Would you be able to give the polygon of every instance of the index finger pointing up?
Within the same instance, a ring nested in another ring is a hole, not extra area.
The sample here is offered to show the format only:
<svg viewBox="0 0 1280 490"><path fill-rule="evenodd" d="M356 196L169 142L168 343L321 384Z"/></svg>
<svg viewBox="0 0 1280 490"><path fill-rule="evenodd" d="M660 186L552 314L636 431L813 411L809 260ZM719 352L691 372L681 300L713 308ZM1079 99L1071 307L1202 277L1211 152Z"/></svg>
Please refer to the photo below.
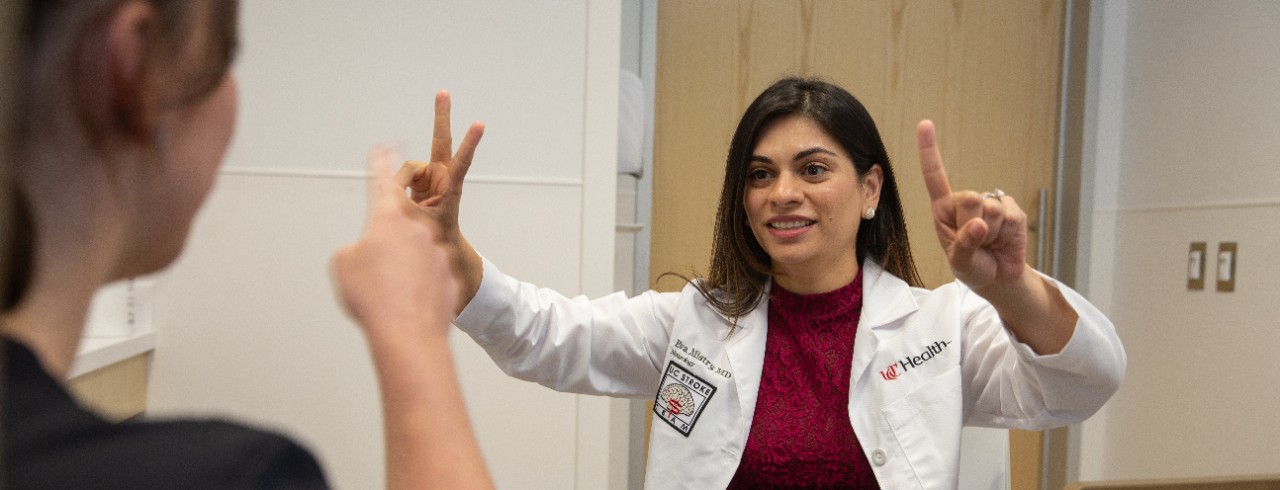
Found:
<svg viewBox="0 0 1280 490"><path fill-rule="evenodd" d="M917 127L917 137L920 162L926 187L932 201L937 201L951 195L951 188L942 161L941 155L936 143L936 137L934 125L930 120L922 120Z"/></svg>
<svg viewBox="0 0 1280 490"><path fill-rule="evenodd" d="M450 159L452 151L452 145L450 123L451 102L448 90L442 90L436 94L435 103L435 114L430 162L446 162Z"/></svg>

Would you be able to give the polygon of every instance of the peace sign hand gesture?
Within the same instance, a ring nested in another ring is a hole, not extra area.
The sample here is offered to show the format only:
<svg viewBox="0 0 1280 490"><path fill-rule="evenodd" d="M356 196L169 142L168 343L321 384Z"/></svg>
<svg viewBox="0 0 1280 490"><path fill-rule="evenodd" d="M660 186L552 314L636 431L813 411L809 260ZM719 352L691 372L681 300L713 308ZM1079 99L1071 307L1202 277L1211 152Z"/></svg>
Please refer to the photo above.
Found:
<svg viewBox="0 0 1280 490"><path fill-rule="evenodd" d="M453 242L459 239L458 218L459 206L464 179L484 130L484 124L477 121L472 123L456 153L452 153L452 141L450 123L451 100L448 91L442 90L435 96L435 115L430 162L406 161L395 176L396 182L410 190L410 198L440 225L443 238L446 242Z"/></svg>
<svg viewBox="0 0 1280 490"><path fill-rule="evenodd" d="M395 175L395 183L402 189L408 189L412 202L430 219L438 224L439 239L449 252L453 271L459 282L459 295L454 313L460 312L478 290L483 275L483 263L479 255L461 233L458 222L461 195L465 176L471 165L474 154L484 131L483 122L472 122L456 152L452 153L452 140L450 124L451 98L446 90L436 93L434 126L430 162L406 161Z"/></svg>

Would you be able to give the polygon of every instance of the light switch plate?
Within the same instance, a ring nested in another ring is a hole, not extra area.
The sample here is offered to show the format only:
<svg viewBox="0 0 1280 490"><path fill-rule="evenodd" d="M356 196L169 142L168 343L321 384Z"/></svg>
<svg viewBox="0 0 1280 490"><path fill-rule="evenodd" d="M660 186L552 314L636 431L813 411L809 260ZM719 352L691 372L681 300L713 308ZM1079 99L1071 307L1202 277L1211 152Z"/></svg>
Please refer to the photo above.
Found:
<svg viewBox="0 0 1280 490"><path fill-rule="evenodd" d="M1236 242L1220 242L1218 246L1217 275L1217 291L1222 292L1234 292L1234 288L1236 280L1236 264L1238 261L1238 250Z"/></svg>
<svg viewBox="0 0 1280 490"><path fill-rule="evenodd" d="M1204 290L1205 263L1207 259L1207 244L1204 242L1191 242L1188 255L1187 285L1187 289L1193 291Z"/></svg>

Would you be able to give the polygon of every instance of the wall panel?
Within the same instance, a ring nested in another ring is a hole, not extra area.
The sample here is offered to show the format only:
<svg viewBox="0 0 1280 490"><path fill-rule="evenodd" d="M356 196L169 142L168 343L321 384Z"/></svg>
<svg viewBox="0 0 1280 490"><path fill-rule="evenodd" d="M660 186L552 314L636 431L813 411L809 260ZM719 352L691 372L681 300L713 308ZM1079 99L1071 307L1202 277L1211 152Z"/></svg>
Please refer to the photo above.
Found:
<svg viewBox="0 0 1280 490"><path fill-rule="evenodd" d="M359 4L297 0L242 2L243 47L237 69L241 82L243 122L227 162L233 166L347 170L350 161L361 158L370 143L396 137L405 140L415 159L429 156L432 97L438 89L452 89L456 98L454 127L461 132L473 119L488 122L483 162L473 170L479 175L579 178L583 162L582 127L585 115L587 0L555 0L539 2L378 0ZM291 124L265 124L282 120L297 121Z"/></svg>
<svg viewBox="0 0 1280 490"><path fill-rule="evenodd" d="M148 411L154 416L201 414L228 416L288 432L318 452L336 488L384 487L381 423L375 379L361 334L342 314L333 299L326 268L330 253L357 237L365 214L364 152L375 142L399 138L412 158L428 157L433 93L443 87L453 91L455 142L471 120L483 119L488 127L467 180L461 220L470 241L484 254L517 277L570 294L608 292L613 262L619 8L617 0L561 0L535 3L384 0L360 3L283 0L242 4L242 51L236 69L242 97L237 133L218 184L197 221L185 255L157 281L155 319L157 337ZM617 477L618 422L627 407L551 390L504 376L465 335L455 332L453 342L463 392L489 466L500 488L607 488Z"/></svg>
<svg viewBox="0 0 1280 490"><path fill-rule="evenodd" d="M363 179L223 175L182 260L157 283L157 340L149 407L152 415L195 413L230 415L290 432L318 451L335 483L346 488L363 488L382 479L381 421L376 384L363 340L357 328L346 319L333 300L326 267L331 251L357 237L364 211ZM481 444L499 485L515 485L535 481L557 488L574 483L572 466L576 445L576 396L556 393L534 384L507 378L465 334L453 334L460 379ZM573 211L580 199L579 187L470 183L467 188L468 206L461 219L475 245L509 272L569 292L576 287L577 240L519 240L512 237L573 237L581 225ZM512 208L481 204L536 201L541 205ZM541 213L543 209L562 209L554 218ZM542 448L531 456L531 444Z"/></svg>
<svg viewBox="0 0 1280 490"><path fill-rule="evenodd" d="M1276 294L1280 289L1280 266L1273 251L1280 249L1280 228L1261 223L1280 223L1280 201L1255 206L1130 210L1118 212L1113 319L1120 329L1130 360L1125 382L1110 404L1106 422L1105 479L1181 478L1275 473L1279 468L1275 455L1280 453L1280 426L1275 423L1276 407L1280 406L1280 363L1274 353L1280 339L1275 328L1280 309ZM1238 243L1237 281L1232 294L1214 291L1218 242L1231 241ZM1206 291L1187 291L1187 246L1193 241L1208 241Z"/></svg>
<svg viewBox="0 0 1280 490"><path fill-rule="evenodd" d="M1280 174L1273 162L1280 151L1280 105L1276 104L1280 77L1280 4L1242 0L1225 2L1163 1L1098 2L1091 27L1090 97L1093 115L1086 121L1087 189L1095 198L1085 203L1093 226L1088 268L1089 295L1112 316L1130 357L1126 383L1105 409L1105 417L1087 424L1082 436L1080 477L1084 480L1233 476L1277 473L1280 435L1275 429L1274 408L1280 400L1279 366L1269 349L1280 342L1275 326L1280 310L1275 302L1280 261L1273 252L1280 243L1274 224L1280 216ZM1212 279L1218 242L1233 241L1240 245L1235 293L1216 293L1210 280L1205 291L1187 291L1187 255L1190 242L1207 241L1210 260L1205 270Z"/></svg>

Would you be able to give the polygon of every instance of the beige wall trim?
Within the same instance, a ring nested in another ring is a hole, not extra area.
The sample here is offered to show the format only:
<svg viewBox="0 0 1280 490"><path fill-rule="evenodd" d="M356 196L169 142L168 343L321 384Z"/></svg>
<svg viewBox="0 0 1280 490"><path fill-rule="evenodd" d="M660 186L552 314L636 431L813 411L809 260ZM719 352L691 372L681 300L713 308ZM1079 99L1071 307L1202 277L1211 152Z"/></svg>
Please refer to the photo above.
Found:
<svg viewBox="0 0 1280 490"><path fill-rule="evenodd" d="M150 353L136 356L73 378L68 383L70 391L75 394L76 398L108 419L119 421L142 414L146 408L146 393L150 362Z"/></svg>
<svg viewBox="0 0 1280 490"><path fill-rule="evenodd" d="M1134 480L1095 482L1080 482L1069 485L1063 490L1272 490L1280 488L1280 474L1232 477Z"/></svg>

